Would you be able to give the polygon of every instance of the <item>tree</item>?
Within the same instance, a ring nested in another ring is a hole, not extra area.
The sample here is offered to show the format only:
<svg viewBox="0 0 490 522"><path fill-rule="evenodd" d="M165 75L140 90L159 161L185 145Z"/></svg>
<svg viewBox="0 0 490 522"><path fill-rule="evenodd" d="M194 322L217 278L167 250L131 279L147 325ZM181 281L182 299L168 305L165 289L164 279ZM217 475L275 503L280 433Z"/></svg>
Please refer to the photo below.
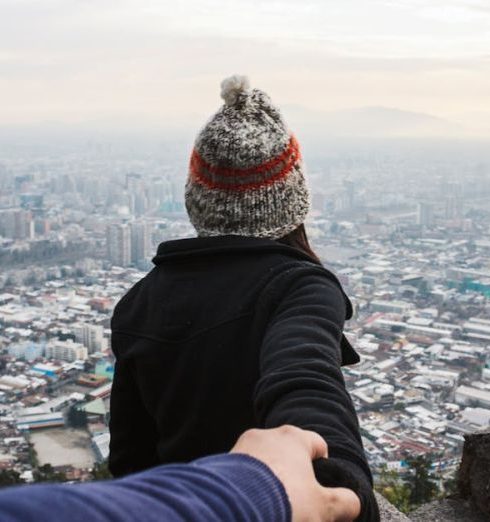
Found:
<svg viewBox="0 0 490 522"><path fill-rule="evenodd" d="M9 469L0 470L0 487L8 486L17 484L21 484L25 482L20 476L20 475L17 471Z"/></svg>
<svg viewBox="0 0 490 522"><path fill-rule="evenodd" d="M430 501L439 495L439 488L431 471L432 461L432 457L425 455L419 455L421 456L411 457L406 460L408 467L408 472L404 483L410 492L410 503L413 508Z"/></svg>
<svg viewBox="0 0 490 522"><path fill-rule="evenodd" d="M39 467L33 471L33 477L35 482L64 482L67 480L66 476L63 472L59 472L54 469L50 463L44 465Z"/></svg>
<svg viewBox="0 0 490 522"><path fill-rule="evenodd" d="M67 417L67 421L70 426L74 428L85 428L87 425L87 415L85 411L79 409L75 406L71 406L68 412Z"/></svg>
<svg viewBox="0 0 490 522"><path fill-rule="evenodd" d="M399 510L404 513L408 513L410 509L410 490L400 479L398 473L395 471L389 471L385 465L382 469L377 483L375 489L389 501L393 505Z"/></svg>
<svg viewBox="0 0 490 522"><path fill-rule="evenodd" d="M108 465L108 461L104 461L100 463L95 463L93 468L91 472L91 476L93 480L100 480L111 479L112 475L109 470Z"/></svg>
<svg viewBox="0 0 490 522"><path fill-rule="evenodd" d="M455 472L448 477L447 476L443 482L444 497L445 496L449 496L454 495L458 493L458 474L459 473Z"/></svg>
<svg viewBox="0 0 490 522"><path fill-rule="evenodd" d="M30 464L33 468L38 467L39 464L37 452L34 447L33 443L29 443L28 456L29 454L29 462Z"/></svg>

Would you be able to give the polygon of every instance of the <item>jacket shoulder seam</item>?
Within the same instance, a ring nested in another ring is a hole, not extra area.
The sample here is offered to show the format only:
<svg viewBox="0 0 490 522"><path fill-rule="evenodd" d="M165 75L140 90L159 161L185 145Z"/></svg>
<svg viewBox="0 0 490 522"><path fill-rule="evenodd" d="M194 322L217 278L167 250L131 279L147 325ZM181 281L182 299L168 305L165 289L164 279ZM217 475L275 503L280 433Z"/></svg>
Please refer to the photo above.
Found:
<svg viewBox="0 0 490 522"><path fill-rule="evenodd" d="M113 329L113 334L119 334L132 337L142 338L157 342L163 342L175 344L187 341L214 329L222 326L225 324L238 320L253 314L252 310L247 312L222 321L211 326L198 330L191 335L178 340L157 336L150 335L140 332L131 330L119 329Z"/></svg>

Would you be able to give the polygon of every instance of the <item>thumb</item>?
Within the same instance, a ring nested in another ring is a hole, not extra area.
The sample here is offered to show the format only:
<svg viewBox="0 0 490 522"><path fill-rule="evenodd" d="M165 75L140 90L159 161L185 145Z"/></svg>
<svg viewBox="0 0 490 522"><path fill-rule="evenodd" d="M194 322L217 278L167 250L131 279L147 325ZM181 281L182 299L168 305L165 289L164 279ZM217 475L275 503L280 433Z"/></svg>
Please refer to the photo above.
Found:
<svg viewBox="0 0 490 522"><path fill-rule="evenodd" d="M352 522L360 515L361 509L361 505L359 497L352 490L345 488L327 488L319 486L322 499L322 504L324 508L322 515L322 520L330 522Z"/></svg>

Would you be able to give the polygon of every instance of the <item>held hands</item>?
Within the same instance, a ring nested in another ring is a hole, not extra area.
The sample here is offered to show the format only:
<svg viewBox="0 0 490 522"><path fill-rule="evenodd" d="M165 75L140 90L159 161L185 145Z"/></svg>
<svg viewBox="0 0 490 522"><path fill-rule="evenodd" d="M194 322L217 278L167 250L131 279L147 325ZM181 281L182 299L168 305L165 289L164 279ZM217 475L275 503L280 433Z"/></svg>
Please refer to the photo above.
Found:
<svg viewBox="0 0 490 522"><path fill-rule="evenodd" d="M318 458L328 457L327 443L318 434L295 427L286 425L279 428L264 430L254 429L244 432L230 452L247 454L263 462L270 468L283 484L291 504L293 522L352 522L360 513L360 499L352 490L344 488L324 488L316 481L312 465L312 461Z"/></svg>

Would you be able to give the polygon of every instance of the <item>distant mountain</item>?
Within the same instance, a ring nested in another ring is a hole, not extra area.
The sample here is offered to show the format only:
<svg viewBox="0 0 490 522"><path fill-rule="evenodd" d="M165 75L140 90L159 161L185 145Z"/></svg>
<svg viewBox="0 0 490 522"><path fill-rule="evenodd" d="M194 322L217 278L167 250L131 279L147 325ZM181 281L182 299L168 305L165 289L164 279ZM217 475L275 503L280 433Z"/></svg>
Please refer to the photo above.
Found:
<svg viewBox="0 0 490 522"><path fill-rule="evenodd" d="M427 114L419 113L384 107L362 107L328 112L322 111L317 111L300 106L291 106L283 106L284 113L290 126L297 129L303 134L313 137L321 136L390 138L405 137L455 137L464 135L466 131L463 126L453 122Z"/></svg>
<svg viewBox="0 0 490 522"><path fill-rule="evenodd" d="M452 121L425 114L384 107L364 107L333 111L320 111L297 105L282 105L281 109L291 129L296 132L309 155L324 154L326 138L330 149L344 150L346 146L369 146L374 142L390 141L391 148L393 139L407 143L415 141L461 141L465 139L473 143L485 142L485 146L488 151L487 141L490 137L490 113L482 111L478 113L460 115ZM168 157L187 158L199 126L206 120L203 115L187 114L177 123L163 120L158 124L143 120L133 121L129 119L88 121L78 123L44 122L22 125L8 125L0 123L0 154L47 153L56 153L64 151L79 151L110 150L115 153L129 155L139 152L146 153L158 151ZM448 152L455 150L453 145L445 146Z"/></svg>
<svg viewBox="0 0 490 522"><path fill-rule="evenodd" d="M119 126L113 121L89 121L77 123L70 123L51 121L45 121L31 124L3 125L0 121L0 155L5 152L20 154L29 152L44 153L74 152L78 151L91 152L104 149L108 152L111 150L118 153L131 154L137 151L145 153L152 152L156 150L167 152L171 155L178 155L187 154L192 145L193 133L194 129L190 127L173 127L162 125L158 128L142 125L138 126L131 122L122 122Z"/></svg>

